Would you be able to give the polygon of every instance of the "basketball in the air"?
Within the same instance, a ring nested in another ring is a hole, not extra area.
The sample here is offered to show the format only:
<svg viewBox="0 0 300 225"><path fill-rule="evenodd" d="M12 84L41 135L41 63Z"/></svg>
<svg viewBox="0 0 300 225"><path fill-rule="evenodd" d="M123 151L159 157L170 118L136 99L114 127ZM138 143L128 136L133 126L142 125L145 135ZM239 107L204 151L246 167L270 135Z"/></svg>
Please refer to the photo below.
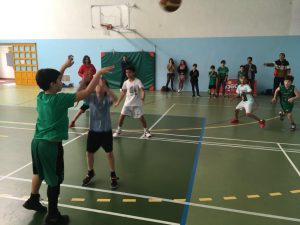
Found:
<svg viewBox="0 0 300 225"><path fill-rule="evenodd" d="M180 7L182 0L160 0L160 4L159 2L160 6L166 11L169 12L173 12L175 11Z"/></svg>

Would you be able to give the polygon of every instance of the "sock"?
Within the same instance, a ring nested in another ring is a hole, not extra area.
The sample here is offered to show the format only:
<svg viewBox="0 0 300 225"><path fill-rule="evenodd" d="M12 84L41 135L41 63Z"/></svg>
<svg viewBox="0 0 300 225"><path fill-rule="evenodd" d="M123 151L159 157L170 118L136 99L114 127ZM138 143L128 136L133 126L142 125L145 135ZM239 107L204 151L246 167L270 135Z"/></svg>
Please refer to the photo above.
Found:
<svg viewBox="0 0 300 225"><path fill-rule="evenodd" d="M60 185L56 186L53 187L49 186L48 187L47 191L48 203L48 214L51 218L51 216L56 216L59 212L57 207L58 205L58 197L60 193Z"/></svg>
<svg viewBox="0 0 300 225"><path fill-rule="evenodd" d="M92 169L90 170L88 170L88 176L93 176L94 174L94 170Z"/></svg>
<svg viewBox="0 0 300 225"><path fill-rule="evenodd" d="M110 175L112 177L116 177L116 175L115 171L112 171Z"/></svg>
<svg viewBox="0 0 300 225"><path fill-rule="evenodd" d="M121 127L119 126L118 125L117 130L121 130Z"/></svg>
<svg viewBox="0 0 300 225"><path fill-rule="evenodd" d="M144 132L147 132L149 130L146 128L144 128Z"/></svg>

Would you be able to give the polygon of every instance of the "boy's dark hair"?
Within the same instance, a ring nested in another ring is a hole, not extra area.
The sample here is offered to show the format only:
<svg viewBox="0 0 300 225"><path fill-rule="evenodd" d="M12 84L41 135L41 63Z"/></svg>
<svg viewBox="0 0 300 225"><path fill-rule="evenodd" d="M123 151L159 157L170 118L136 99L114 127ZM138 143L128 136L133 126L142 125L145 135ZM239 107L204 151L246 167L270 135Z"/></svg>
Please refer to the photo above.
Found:
<svg viewBox="0 0 300 225"><path fill-rule="evenodd" d="M294 81L294 77L291 75L289 75L285 77L284 80L288 80L292 82Z"/></svg>
<svg viewBox="0 0 300 225"><path fill-rule="evenodd" d="M249 59L252 61L253 60L251 56L250 56L246 59L250 60Z"/></svg>
<svg viewBox="0 0 300 225"><path fill-rule="evenodd" d="M281 56L285 57L285 53L282 52L278 55L283 55Z"/></svg>
<svg viewBox="0 0 300 225"><path fill-rule="evenodd" d="M82 63L85 64L85 60L88 59L89 60L89 64L91 64L91 60L89 56L87 55L86 54L83 58Z"/></svg>
<svg viewBox="0 0 300 225"><path fill-rule="evenodd" d="M193 64L193 67L197 67L197 64Z"/></svg>
<svg viewBox="0 0 300 225"><path fill-rule="evenodd" d="M215 69L215 67L216 66L212 65L211 64L210 69Z"/></svg>
<svg viewBox="0 0 300 225"><path fill-rule="evenodd" d="M42 90L46 91L50 88L50 84L53 82L55 82L58 78L60 74L60 72L59 71L54 69L47 68L45 69L40 69L36 74L36 81L38 85Z"/></svg>
<svg viewBox="0 0 300 225"><path fill-rule="evenodd" d="M225 60L221 60L220 64L221 63L222 64L226 64L226 61Z"/></svg>
<svg viewBox="0 0 300 225"><path fill-rule="evenodd" d="M244 68L245 70L245 66L244 65L240 65L240 68Z"/></svg>
<svg viewBox="0 0 300 225"><path fill-rule="evenodd" d="M135 70L134 66L130 65L129 65L124 69L126 70L124 71L129 70L134 73L135 73Z"/></svg>

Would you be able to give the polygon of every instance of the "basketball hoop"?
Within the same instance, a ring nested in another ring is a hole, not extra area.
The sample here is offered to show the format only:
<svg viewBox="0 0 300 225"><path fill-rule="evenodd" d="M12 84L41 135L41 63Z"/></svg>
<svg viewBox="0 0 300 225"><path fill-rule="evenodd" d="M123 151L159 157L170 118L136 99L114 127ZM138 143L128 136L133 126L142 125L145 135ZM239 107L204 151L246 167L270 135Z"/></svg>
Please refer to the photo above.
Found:
<svg viewBox="0 0 300 225"><path fill-rule="evenodd" d="M106 35L110 35L110 31L114 28L112 24L100 24L104 29L104 34Z"/></svg>

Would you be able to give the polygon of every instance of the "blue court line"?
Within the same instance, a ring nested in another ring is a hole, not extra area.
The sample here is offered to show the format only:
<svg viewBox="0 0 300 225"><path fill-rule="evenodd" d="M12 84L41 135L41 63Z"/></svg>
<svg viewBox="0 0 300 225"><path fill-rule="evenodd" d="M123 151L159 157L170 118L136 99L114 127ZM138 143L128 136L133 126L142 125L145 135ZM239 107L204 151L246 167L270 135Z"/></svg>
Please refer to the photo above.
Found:
<svg viewBox="0 0 300 225"><path fill-rule="evenodd" d="M201 131L199 139L199 144L198 144L196 153L193 166L192 173L192 174L189 181L188 191L186 195L186 202L190 203L191 199L192 191L193 189L196 172L197 167L200 155L200 152L203 138L205 129L206 119L204 118L202 118L201 127ZM185 225L186 223L187 218L189 209L189 205L185 205L184 207L180 225Z"/></svg>

